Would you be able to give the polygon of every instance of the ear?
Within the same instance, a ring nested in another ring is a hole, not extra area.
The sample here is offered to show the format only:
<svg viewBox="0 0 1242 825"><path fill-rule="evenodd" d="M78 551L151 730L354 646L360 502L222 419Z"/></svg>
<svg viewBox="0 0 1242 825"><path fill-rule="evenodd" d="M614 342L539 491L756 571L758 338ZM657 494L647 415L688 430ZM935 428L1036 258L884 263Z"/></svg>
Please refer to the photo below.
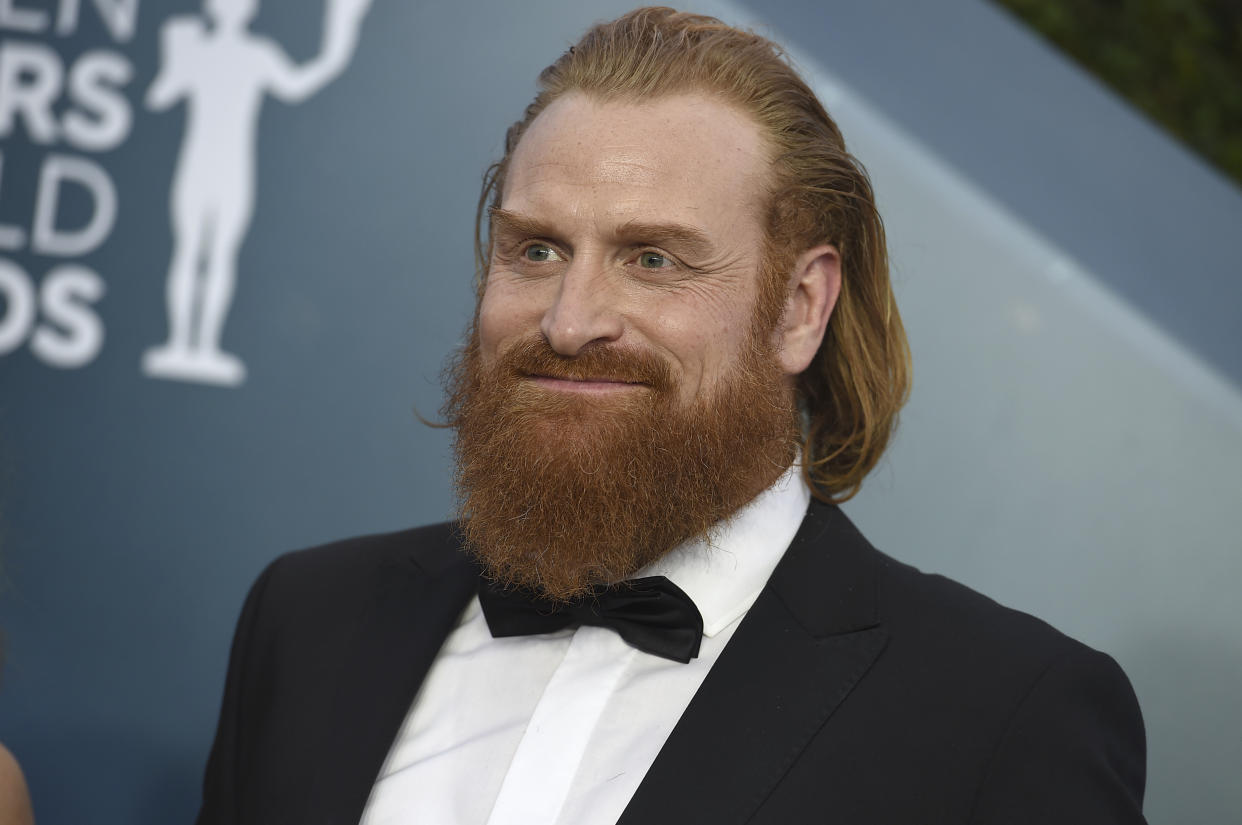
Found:
<svg viewBox="0 0 1242 825"><path fill-rule="evenodd" d="M778 359L786 375L797 375L807 369L819 348L829 319L839 295L841 283L841 258L835 246L826 244L809 249L798 257L786 285L787 293L783 319L777 330Z"/></svg>

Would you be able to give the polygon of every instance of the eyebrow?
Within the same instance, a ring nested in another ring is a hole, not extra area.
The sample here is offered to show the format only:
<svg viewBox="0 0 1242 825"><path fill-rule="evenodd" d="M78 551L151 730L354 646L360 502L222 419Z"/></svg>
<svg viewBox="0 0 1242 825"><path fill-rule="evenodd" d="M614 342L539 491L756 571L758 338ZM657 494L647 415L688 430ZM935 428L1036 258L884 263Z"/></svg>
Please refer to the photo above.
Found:
<svg viewBox="0 0 1242 825"><path fill-rule="evenodd" d="M616 234L618 240L639 243L647 243L662 246L668 246L682 251L692 257L704 258L709 257L713 249L713 245L706 235L700 230L687 225L674 223L655 223L632 220L619 227Z"/></svg>
<svg viewBox="0 0 1242 825"><path fill-rule="evenodd" d="M503 234L553 238L557 235L550 226L536 219L508 210L496 207L492 207L488 210L492 235Z"/></svg>
<svg viewBox="0 0 1242 825"><path fill-rule="evenodd" d="M705 233L691 226L675 223L646 222L635 219L619 226L613 234L613 240L622 243L670 246L692 257L706 258L710 256L714 246ZM550 225L537 219L514 211L493 207L489 211L493 235L504 234L559 239L559 233Z"/></svg>

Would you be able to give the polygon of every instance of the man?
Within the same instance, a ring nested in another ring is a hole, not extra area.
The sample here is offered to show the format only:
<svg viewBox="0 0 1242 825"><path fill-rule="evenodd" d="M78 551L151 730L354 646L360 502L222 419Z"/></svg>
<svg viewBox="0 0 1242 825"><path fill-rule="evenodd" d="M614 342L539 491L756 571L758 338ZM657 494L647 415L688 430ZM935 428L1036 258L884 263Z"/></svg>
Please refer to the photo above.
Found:
<svg viewBox="0 0 1242 825"><path fill-rule="evenodd" d="M870 547L832 502L851 496L882 452L908 385L906 344L887 278L883 233L869 184L826 112L770 42L707 18L643 8L595 28L541 75L541 92L508 135L505 155L484 184L479 301L467 344L450 371L446 415L455 430L460 521L294 553L274 562L251 590L238 627L199 823L453 823L1142 822L1143 724L1129 684L1112 660L956 584L897 563Z"/></svg>

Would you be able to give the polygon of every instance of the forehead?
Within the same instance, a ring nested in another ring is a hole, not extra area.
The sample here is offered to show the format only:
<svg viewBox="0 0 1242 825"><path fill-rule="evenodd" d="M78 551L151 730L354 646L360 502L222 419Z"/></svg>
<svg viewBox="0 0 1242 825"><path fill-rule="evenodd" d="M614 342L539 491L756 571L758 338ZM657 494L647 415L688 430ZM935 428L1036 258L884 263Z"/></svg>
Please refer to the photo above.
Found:
<svg viewBox="0 0 1242 825"><path fill-rule="evenodd" d="M704 94L669 95L646 101L599 100L580 93L570 93L554 101L533 121L513 154L506 180L501 206L511 211L614 224L630 220L678 222L709 231L738 231L740 222L758 225L760 208L764 204L770 154L756 124L744 112Z"/></svg>

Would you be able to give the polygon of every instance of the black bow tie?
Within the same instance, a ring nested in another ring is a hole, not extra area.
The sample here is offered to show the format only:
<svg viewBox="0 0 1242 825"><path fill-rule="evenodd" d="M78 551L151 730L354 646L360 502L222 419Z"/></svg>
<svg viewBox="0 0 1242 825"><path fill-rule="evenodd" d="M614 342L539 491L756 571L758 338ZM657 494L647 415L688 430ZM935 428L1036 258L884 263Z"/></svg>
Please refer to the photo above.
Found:
<svg viewBox="0 0 1242 825"><path fill-rule="evenodd" d="M630 580L616 585L595 587L589 595L567 603L554 602L519 591L502 589L485 581L480 582L479 599L493 638L546 633L577 625L590 625L612 628L627 643L638 650L684 663L698 655L703 629L702 617L691 599L679 588L665 577L658 576Z"/></svg>

